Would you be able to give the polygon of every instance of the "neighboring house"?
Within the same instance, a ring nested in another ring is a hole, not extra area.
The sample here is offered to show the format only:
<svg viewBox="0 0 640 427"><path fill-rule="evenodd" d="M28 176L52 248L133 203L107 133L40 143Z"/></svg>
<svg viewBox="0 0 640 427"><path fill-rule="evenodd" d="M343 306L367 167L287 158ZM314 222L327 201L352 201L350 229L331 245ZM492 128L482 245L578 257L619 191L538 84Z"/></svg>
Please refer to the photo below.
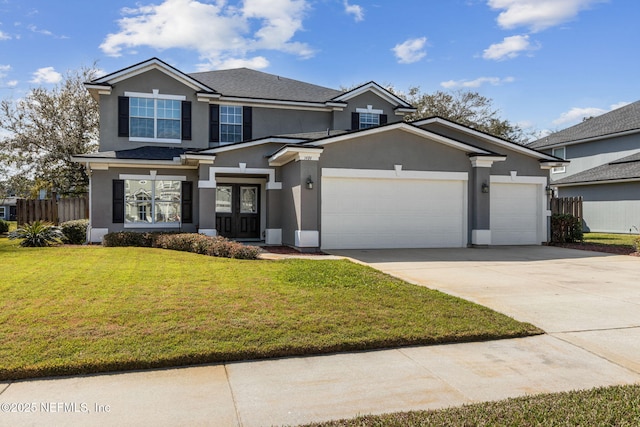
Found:
<svg viewBox="0 0 640 427"><path fill-rule="evenodd" d="M633 103L605 114L586 120L579 124L535 141L528 146L571 161L568 165L553 169L551 174L552 186L557 188L557 197L583 197L583 212L585 231L623 233L636 232L635 226L640 228L640 101Z"/></svg>
<svg viewBox="0 0 640 427"><path fill-rule="evenodd" d="M248 69L239 69L186 74L154 58L86 83L86 87L100 105L100 152L78 155L73 160L85 164L90 176L90 241L99 242L105 233L123 230L177 230L288 245L303 251L344 248L459 247L490 244L539 244L547 240L547 196L549 168L563 165L563 160L436 117L405 124L403 116L416 110L405 101L372 82L348 91L340 91Z"/></svg>
<svg viewBox="0 0 640 427"><path fill-rule="evenodd" d="M13 196L0 196L0 219L11 221L15 221L17 217L17 213L16 209L17 203L17 197Z"/></svg>

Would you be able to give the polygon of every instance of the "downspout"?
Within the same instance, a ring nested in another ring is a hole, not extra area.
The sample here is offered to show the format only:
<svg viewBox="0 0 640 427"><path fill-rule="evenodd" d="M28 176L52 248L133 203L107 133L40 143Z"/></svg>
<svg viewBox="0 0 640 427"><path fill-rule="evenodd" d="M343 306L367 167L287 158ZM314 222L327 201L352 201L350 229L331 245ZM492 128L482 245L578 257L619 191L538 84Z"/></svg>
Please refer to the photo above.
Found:
<svg viewBox="0 0 640 427"><path fill-rule="evenodd" d="M86 239L86 243L89 244L91 239L92 219L93 218L92 211L92 172L88 161L85 166L87 171L87 174L89 178L89 201L88 199L89 207L89 223L87 228Z"/></svg>

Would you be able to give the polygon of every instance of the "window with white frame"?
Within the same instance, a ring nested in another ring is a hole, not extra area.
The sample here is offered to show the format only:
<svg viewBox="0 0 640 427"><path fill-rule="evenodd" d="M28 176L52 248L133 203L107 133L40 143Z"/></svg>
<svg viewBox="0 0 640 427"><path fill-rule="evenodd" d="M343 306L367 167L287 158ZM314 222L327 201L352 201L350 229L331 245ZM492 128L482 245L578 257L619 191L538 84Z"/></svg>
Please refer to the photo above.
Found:
<svg viewBox="0 0 640 427"><path fill-rule="evenodd" d="M243 136L242 131L242 126L243 122L242 115L242 107L238 106L220 105L220 143L223 144L233 143L242 141Z"/></svg>
<svg viewBox="0 0 640 427"><path fill-rule="evenodd" d="M380 115L375 113L359 113L359 128L364 129L380 125Z"/></svg>
<svg viewBox="0 0 640 427"><path fill-rule="evenodd" d="M129 97L129 137L131 141L150 142L180 142L181 138L181 106L185 96L167 95L161 94L155 89L152 94L128 92L124 94Z"/></svg>
<svg viewBox="0 0 640 427"><path fill-rule="evenodd" d="M564 159L562 160L566 159L566 147L559 147L557 148L553 148L552 151L552 155L559 158ZM552 173L562 173L566 172L566 170L565 166L560 166L562 167L558 167L552 168Z"/></svg>
<svg viewBox="0 0 640 427"><path fill-rule="evenodd" d="M125 224L136 225L162 224L163 225L179 225L181 212L181 181L175 180L151 179L127 179L125 182Z"/></svg>

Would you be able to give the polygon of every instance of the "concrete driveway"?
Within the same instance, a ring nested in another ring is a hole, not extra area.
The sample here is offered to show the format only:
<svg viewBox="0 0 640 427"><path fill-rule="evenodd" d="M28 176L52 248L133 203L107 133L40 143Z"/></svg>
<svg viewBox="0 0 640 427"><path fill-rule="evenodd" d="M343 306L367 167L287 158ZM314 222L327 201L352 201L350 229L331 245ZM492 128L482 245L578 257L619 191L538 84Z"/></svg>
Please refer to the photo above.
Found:
<svg viewBox="0 0 640 427"><path fill-rule="evenodd" d="M470 249L361 250L336 251L331 253L348 257L415 284L427 286L483 305L522 321L529 322L543 329L553 337L573 344L625 367L640 373L640 258L542 246L519 246Z"/></svg>

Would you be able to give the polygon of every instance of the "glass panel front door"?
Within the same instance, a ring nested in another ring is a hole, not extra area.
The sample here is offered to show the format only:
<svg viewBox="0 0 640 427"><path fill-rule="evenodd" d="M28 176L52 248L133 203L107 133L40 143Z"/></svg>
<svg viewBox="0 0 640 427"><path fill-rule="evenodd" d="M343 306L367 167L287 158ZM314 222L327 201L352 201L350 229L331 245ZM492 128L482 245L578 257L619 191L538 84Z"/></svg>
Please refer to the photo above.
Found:
<svg viewBox="0 0 640 427"><path fill-rule="evenodd" d="M240 184L222 184L217 186L216 191L216 228L219 235L230 238L260 239L260 220L259 209L260 189L260 185Z"/></svg>

